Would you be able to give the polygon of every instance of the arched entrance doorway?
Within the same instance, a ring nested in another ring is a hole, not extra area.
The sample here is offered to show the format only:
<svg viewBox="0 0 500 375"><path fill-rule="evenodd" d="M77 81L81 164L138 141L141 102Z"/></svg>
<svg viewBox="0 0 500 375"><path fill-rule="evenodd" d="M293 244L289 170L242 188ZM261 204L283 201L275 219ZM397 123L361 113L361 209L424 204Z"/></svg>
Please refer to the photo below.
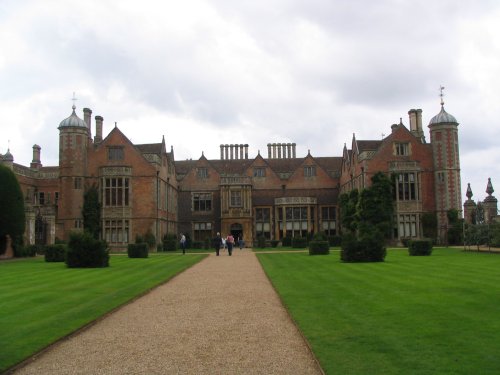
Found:
<svg viewBox="0 0 500 375"><path fill-rule="evenodd" d="M235 243L238 244L238 240L242 240L243 238L243 226L239 223L232 223L230 227L230 231L235 240Z"/></svg>

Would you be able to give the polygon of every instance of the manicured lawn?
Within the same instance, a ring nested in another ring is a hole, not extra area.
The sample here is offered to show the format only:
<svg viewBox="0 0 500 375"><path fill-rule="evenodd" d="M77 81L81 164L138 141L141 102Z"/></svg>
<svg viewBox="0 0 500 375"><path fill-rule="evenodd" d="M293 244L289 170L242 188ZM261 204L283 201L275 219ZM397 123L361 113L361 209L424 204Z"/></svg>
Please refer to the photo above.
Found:
<svg viewBox="0 0 500 375"><path fill-rule="evenodd" d="M166 254L151 254L147 259L130 259L125 255L115 255L110 258L110 268L90 269L67 269L64 263L46 263L43 258L37 258L0 262L0 372L19 362L55 341L152 288L168 280L183 270L203 259L204 255L183 256Z"/></svg>
<svg viewBox="0 0 500 375"><path fill-rule="evenodd" d="M435 249L431 257L409 257L406 250L389 250L385 263L344 264L340 262L337 251L326 256L312 256L302 253L257 254L259 259L293 317L308 340L327 374L500 374L500 254L482 254L454 249Z"/></svg>

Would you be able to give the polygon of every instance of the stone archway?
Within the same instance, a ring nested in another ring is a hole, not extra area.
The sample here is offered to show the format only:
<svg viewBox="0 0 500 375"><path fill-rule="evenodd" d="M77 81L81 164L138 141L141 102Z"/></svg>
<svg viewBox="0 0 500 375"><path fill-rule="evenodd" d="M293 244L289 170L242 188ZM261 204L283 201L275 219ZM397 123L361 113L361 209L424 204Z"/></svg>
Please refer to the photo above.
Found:
<svg viewBox="0 0 500 375"><path fill-rule="evenodd" d="M240 223L232 223L230 227L230 232L235 239L235 240L237 244L238 239L241 239L243 235L243 225Z"/></svg>

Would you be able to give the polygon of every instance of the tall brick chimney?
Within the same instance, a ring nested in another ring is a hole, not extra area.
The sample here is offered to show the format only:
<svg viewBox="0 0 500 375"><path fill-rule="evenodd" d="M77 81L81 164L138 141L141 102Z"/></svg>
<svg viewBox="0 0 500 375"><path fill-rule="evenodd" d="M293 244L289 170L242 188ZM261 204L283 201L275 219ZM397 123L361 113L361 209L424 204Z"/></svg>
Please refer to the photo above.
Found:
<svg viewBox="0 0 500 375"><path fill-rule="evenodd" d="M94 138L94 142L97 143L103 142L102 141L103 123L103 117L101 116L95 116L96 128L96 134Z"/></svg>

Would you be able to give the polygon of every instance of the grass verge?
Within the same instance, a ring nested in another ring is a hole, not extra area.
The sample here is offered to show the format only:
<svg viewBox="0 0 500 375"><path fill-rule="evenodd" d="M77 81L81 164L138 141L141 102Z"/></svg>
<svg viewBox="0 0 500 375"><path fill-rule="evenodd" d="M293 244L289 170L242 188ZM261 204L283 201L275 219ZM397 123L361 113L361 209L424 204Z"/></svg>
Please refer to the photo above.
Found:
<svg viewBox="0 0 500 375"><path fill-rule="evenodd" d="M67 268L64 263L46 263L42 257L4 262L0 263L1 282L0 287L0 373L49 345L137 296L162 283L204 258L203 255L184 256L161 254L150 254L149 258L131 259L126 256L111 256L109 268L81 269Z"/></svg>
<svg viewBox="0 0 500 375"><path fill-rule="evenodd" d="M500 318L500 255L473 253L454 249L435 249L431 257L410 257L405 250L389 250L385 263L341 263L336 253L325 256L312 256L302 253L258 254L258 258L291 314L304 334L327 374L473 374L500 374Z"/></svg>

